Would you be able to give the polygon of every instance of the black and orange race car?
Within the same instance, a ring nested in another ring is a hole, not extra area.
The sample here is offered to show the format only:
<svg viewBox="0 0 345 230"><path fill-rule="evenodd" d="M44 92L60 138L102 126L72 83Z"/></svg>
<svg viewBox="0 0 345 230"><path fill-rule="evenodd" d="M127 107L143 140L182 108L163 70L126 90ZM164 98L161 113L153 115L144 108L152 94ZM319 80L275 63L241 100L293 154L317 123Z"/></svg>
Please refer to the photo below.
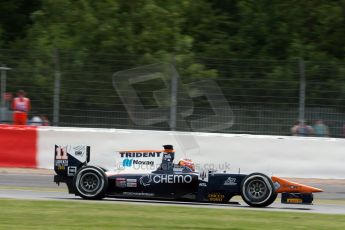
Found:
<svg viewBox="0 0 345 230"><path fill-rule="evenodd" d="M108 170L99 166L88 165L90 158L90 146L80 146L72 147L56 145L54 166L55 171L54 182L59 183L66 183L68 188L69 192L85 199L101 199L105 197L116 197L150 199L164 199L203 202L226 203L230 202L231 198L235 196L241 196L244 201L249 205L255 207L264 207L273 203L277 199L277 194L282 193L282 203L305 204L312 204L314 193L323 191L317 188L292 182L275 176L269 177L261 173L241 174L235 174L223 172L211 171L204 173L196 173L192 160L182 160L178 164L174 164L174 160L175 154L172 145L164 145L164 150L150 150L120 151L119 153L121 164L124 170L119 172ZM137 170L125 170L135 166L152 166L157 158L161 162L157 167L150 171L140 172Z"/></svg>

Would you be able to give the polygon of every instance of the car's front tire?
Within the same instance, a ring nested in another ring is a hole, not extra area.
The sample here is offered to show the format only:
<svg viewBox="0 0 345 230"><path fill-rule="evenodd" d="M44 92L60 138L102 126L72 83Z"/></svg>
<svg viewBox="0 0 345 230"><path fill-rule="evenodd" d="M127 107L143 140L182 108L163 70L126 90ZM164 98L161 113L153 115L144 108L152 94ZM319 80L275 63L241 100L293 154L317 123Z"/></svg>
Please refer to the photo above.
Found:
<svg viewBox="0 0 345 230"><path fill-rule="evenodd" d="M102 169L98 167L92 166L85 166L78 170L78 171L74 177L73 183L75 187L76 193L76 195L78 195L85 199L101 199L105 197L105 194L108 187L108 181L107 177Z"/></svg>
<svg viewBox="0 0 345 230"><path fill-rule="evenodd" d="M265 207L273 203L277 197L277 193L275 193L275 189L273 183L271 179L265 175L260 173L252 173L244 178L241 184L241 195L243 200L249 205L253 207Z"/></svg>

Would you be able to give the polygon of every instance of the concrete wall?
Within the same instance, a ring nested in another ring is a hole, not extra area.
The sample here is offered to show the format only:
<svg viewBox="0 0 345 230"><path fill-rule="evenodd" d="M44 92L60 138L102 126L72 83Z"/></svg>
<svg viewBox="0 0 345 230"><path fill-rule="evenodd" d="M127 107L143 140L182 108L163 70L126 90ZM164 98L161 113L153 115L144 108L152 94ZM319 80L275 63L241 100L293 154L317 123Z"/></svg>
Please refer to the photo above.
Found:
<svg viewBox="0 0 345 230"><path fill-rule="evenodd" d="M157 131L131 130L75 128L39 127L38 131L37 154L37 168L53 168L53 162L54 144L65 145L91 145L91 163L103 166L112 169L119 163L116 152L122 150L149 149L160 149L163 144L173 144L176 151L176 159L187 157L193 159L199 169L216 168L236 173L240 169L242 173L261 172L271 175L312 178L345 178L345 139L321 138L294 137L225 134Z"/></svg>

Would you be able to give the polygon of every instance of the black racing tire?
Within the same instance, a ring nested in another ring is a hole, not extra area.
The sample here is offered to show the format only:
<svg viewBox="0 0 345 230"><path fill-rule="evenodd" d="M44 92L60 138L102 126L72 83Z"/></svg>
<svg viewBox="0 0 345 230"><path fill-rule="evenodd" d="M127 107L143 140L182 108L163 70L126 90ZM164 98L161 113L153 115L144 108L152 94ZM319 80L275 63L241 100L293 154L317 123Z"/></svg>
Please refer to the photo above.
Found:
<svg viewBox="0 0 345 230"><path fill-rule="evenodd" d="M268 206L274 202L277 196L272 180L267 176L261 173L252 173L244 178L241 184L241 194L242 198L249 206L256 207L264 207Z"/></svg>
<svg viewBox="0 0 345 230"><path fill-rule="evenodd" d="M85 199L90 199L94 200L103 199L107 190L108 186L108 179L106 175L102 169L98 167L94 166L85 166L78 170L78 171L74 177L73 182L73 183L75 187L75 194L80 196Z"/></svg>

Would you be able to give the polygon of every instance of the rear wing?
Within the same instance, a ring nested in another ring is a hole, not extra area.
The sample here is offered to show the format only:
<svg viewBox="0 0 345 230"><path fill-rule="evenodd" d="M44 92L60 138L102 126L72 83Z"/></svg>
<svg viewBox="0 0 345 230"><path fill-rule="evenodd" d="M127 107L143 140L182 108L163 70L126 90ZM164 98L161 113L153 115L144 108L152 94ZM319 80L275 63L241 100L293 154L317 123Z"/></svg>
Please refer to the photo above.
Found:
<svg viewBox="0 0 345 230"><path fill-rule="evenodd" d="M90 146L78 145L55 145L54 152L54 169L59 178L63 178L67 179L69 177L73 177L80 168L85 165L90 161Z"/></svg>

